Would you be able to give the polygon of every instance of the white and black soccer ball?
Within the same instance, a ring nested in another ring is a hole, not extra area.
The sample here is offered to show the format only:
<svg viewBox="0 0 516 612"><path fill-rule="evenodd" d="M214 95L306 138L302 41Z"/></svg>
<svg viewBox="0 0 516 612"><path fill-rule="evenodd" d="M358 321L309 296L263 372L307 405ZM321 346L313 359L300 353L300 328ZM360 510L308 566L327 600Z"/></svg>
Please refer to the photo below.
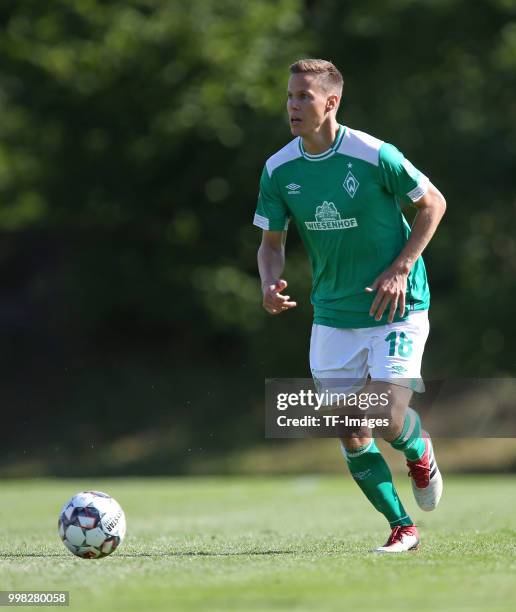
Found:
<svg viewBox="0 0 516 612"><path fill-rule="evenodd" d="M126 521L124 512L116 500L107 494L99 491L84 491L73 496L63 507L59 516L58 525L58 532L64 544L73 554L82 558L100 558L108 556L120 545L124 538L126 530Z"/></svg>

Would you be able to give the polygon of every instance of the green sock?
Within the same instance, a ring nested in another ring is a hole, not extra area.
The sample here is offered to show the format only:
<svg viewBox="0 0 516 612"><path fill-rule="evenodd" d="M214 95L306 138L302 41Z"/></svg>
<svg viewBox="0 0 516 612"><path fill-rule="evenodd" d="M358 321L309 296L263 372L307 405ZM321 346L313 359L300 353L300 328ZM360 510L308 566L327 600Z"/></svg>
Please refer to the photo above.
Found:
<svg viewBox="0 0 516 612"><path fill-rule="evenodd" d="M421 437L421 423L419 415L412 408L408 407L406 412L403 426L401 434L395 440L390 443L392 447L403 452L409 461L414 461L420 459L425 450L425 445L424 438Z"/></svg>
<svg viewBox="0 0 516 612"><path fill-rule="evenodd" d="M402 525L413 525L412 521L406 512L398 496L393 483L390 470L374 440L371 440L369 444L353 452L346 450L341 442L341 447L352 476L374 507L387 518L391 527Z"/></svg>

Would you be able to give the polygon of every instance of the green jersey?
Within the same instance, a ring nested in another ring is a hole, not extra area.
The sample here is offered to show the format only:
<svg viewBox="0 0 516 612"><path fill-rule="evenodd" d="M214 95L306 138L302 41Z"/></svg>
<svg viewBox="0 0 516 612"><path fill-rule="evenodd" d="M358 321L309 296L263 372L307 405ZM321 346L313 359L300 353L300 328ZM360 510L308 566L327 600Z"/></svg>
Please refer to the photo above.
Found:
<svg viewBox="0 0 516 612"><path fill-rule="evenodd" d="M294 220L308 253L312 268L313 284L311 299L314 309L314 322L332 327L356 328L387 324L388 308L378 323L368 314L375 294L365 292L365 288L395 260L408 240L411 229L401 211L400 200L418 201L427 191L429 180L407 160L397 148L362 132L341 126L331 149L318 155L310 155L304 150L301 137L296 138L267 160L260 180L260 190L254 224L265 230L278 231L286 230L290 219ZM395 321L404 320L410 311L428 309L430 298L424 262L420 256L413 266L408 277L406 299L407 309L403 318L397 310Z"/></svg>

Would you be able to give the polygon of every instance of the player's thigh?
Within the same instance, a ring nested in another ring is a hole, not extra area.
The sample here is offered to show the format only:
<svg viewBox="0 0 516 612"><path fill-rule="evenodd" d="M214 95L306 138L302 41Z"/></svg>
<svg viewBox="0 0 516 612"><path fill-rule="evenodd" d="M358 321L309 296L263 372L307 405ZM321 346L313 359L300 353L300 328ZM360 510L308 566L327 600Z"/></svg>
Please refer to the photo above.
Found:
<svg viewBox="0 0 516 612"><path fill-rule="evenodd" d="M425 391L421 375L421 367L424 350L429 331L428 310L412 312L406 320L382 326L376 329L371 338L371 349L369 359L369 371L372 381L383 381L411 389L418 392Z"/></svg>
<svg viewBox="0 0 516 612"><path fill-rule="evenodd" d="M312 330L310 349L310 366L315 385L318 393L326 393L327 400L323 409L334 414L338 414L343 404L343 398L361 390L366 383L368 373L368 337L360 330L336 328L314 324ZM339 424L336 432L342 443L349 450L354 450L361 446L362 433L355 429L351 430L344 430Z"/></svg>

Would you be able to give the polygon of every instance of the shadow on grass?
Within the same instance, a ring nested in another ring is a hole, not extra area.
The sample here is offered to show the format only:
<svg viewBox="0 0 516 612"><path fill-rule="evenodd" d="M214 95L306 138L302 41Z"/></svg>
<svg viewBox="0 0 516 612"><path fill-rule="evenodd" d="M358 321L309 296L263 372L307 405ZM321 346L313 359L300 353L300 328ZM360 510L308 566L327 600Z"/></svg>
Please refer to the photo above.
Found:
<svg viewBox="0 0 516 612"><path fill-rule="evenodd" d="M215 557L248 556L288 555L297 554L297 552L290 550L267 550L265 551L245 551L223 552L188 551L180 552L159 552L153 553L147 552L125 553L117 553L115 557L131 558L148 557ZM71 558L71 555L60 553L16 553L0 552L0 559L29 558Z"/></svg>

